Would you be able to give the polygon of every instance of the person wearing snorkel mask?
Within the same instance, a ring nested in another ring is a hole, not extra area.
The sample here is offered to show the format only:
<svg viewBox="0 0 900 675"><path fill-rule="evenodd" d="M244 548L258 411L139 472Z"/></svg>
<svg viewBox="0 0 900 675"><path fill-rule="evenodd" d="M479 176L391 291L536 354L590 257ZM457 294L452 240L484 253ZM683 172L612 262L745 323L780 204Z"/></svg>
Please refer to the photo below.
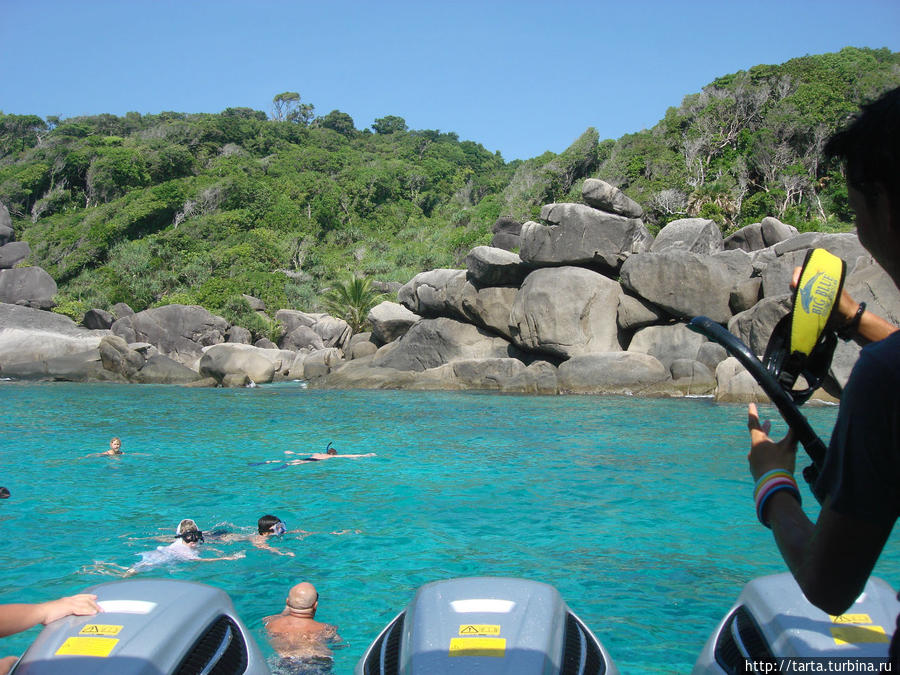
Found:
<svg viewBox="0 0 900 675"><path fill-rule="evenodd" d="M288 531L284 522L276 516L267 514L258 519L258 534L251 536L251 543L257 548L270 551L280 555L295 556L293 552L280 550L271 546L269 542L272 537L278 537L288 534L298 534L307 535L311 533L301 530L296 530Z"/></svg>
<svg viewBox="0 0 900 675"><path fill-rule="evenodd" d="M200 544L204 542L203 533L192 519L183 519L176 528L175 541L167 546L160 546L154 551L150 551L142 554L142 560L132 567L132 571L138 571L142 567L180 560L216 561L233 560L245 557L245 552L241 551L229 556L211 557L201 557L198 549Z"/></svg>

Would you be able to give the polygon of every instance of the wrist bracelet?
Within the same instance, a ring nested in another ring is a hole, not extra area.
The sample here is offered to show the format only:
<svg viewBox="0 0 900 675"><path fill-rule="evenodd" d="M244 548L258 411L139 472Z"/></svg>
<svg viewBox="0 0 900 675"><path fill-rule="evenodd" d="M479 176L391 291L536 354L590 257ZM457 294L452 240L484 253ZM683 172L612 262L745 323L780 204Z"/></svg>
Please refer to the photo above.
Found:
<svg viewBox="0 0 900 675"><path fill-rule="evenodd" d="M782 469L776 469L766 473L758 479L754 492L754 496L756 505L757 517L763 525L770 528L769 524L764 517L765 507L770 497L779 490L788 490L798 503L802 503L800 492L796 482L791 473Z"/></svg>
<svg viewBox="0 0 900 675"><path fill-rule="evenodd" d="M857 310L854 316L843 326L836 331L839 336L844 339L850 339L858 328L861 320L862 315L866 309L866 302L860 302Z"/></svg>

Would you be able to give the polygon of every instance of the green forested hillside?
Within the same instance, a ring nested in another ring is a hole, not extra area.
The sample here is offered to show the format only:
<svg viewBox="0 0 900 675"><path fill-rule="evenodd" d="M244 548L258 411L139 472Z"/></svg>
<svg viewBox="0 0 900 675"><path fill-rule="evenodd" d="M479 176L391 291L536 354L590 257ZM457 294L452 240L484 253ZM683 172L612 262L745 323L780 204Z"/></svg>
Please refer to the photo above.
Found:
<svg viewBox="0 0 900 675"><path fill-rule="evenodd" d="M589 129L561 154L507 163L478 144L435 130L409 130L402 117L388 116L359 131L348 114L336 110L320 117L292 91L275 96L271 113L233 107L218 114L103 115L66 119L0 114L0 200L12 213L16 238L29 242L33 252L27 263L43 266L60 284L60 310L75 315L91 307L106 308L122 300L136 309L176 302L201 305L263 332L266 328L240 297L242 292L262 298L270 308L319 309L323 290L348 272L383 281L405 281L424 269L459 265L470 247L491 241L490 225L501 215L522 220L535 217L544 202L579 199L582 179L592 175L617 185L646 208L646 222L654 229L675 218L698 215L715 219L726 233L770 214L803 229L841 228L850 221L844 182L836 168L821 164L821 143L860 103L900 84L900 53L849 47L836 54L809 56L721 77L671 110L653 129L601 142L597 130Z"/></svg>

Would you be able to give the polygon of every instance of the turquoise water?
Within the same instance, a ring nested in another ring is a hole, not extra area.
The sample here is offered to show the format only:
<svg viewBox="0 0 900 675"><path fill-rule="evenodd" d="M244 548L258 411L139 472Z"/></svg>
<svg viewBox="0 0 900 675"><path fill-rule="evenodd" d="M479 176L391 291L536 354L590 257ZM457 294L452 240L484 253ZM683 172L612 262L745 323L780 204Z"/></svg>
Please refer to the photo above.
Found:
<svg viewBox="0 0 900 675"><path fill-rule="evenodd" d="M303 389L293 384L237 390L0 382L0 484L11 489L12 499L0 501L0 519L8 543L0 551L0 602L49 599L112 579L96 571L98 561L127 566L160 543L149 537L172 533L180 518L193 517L204 530L222 522L249 529L263 513L276 513L291 527L315 532L302 539L287 537L278 545L296 557L278 556L240 542L214 546L226 553L247 550L244 560L165 566L141 575L192 579L224 588L268 655L260 618L281 610L287 589L299 580L311 580L321 593L318 619L337 624L346 644L335 651L334 673L349 673L367 645L423 583L457 575L510 575L542 580L555 584L574 611L596 632L624 673L688 673L712 629L750 578L784 570L769 532L755 522L746 457L745 407L697 399L654 400L606 397L529 397L476 393L328 392ZM321 451L329 440L342 452L377 452L377 458L331 461L272 470L276 465L247 466L251 462L284 457L284 451ZM836 408L808 409L813 426L827 437ZM87 453L105 450L112 435L122 436L124 457L79 459ZM38 631L0 640L1 654L22 652ZM896 585L900 572L895 556L888 555L875 571ZM815 514L814 499L805 491L806 510Z"/></svg>

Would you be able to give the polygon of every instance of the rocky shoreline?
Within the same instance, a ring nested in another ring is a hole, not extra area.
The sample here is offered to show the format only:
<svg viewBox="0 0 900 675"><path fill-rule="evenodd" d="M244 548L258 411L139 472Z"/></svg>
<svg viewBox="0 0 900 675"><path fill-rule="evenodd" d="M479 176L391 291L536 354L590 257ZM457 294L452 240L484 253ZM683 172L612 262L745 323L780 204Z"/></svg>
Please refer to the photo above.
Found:
<svg viewBox="0 0 900 675"><path fill-rule="evenodd" d="M747 372L720 347L685 327L691 317L703 314L722 324L761 354L773 327L789 308L788 280L810 248L823 247L847 261L847 290L874 311L894 322L900 321L900 294L853 234L802 233L770 217L724 239L713 220L685 219L671 222L654 238L641 223L641 207L604 181L588 178L583 187L583 204L550 204L543 207L539 222L497 221L493 245L477 247L466 256L466 270L439 269L421 273L399 289L396 301L384 301L368 314L372 332L352 335L347 322L328 315L281 309L273 317L284 327L277 344L262 339L251 345L250 332L196 306L170 305L134 313L126 306L88 312L82 326L49 311L57 288L41 268L7 265L25 250L0 221L0 282L0 378L182 384L192 386L243 386L296 378L321 388L480 389L533 394L625 394L663 396L710 395L725 401L764 400L764 396ZM822 398L837 397L859 352L856 344L840 342Z"/></svg>

